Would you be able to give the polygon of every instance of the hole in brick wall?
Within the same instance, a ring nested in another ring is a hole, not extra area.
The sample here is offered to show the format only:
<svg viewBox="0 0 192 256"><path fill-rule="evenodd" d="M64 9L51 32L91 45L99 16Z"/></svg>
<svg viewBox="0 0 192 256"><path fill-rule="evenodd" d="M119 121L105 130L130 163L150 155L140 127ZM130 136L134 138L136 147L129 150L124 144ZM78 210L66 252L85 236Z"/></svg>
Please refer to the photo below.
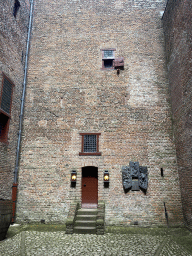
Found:
<svg viewBox="0 0 192 256"><path fill-rule="evenodd" d="M24 56L24 54L22 50L21 62L23 62Z"/></svg>
<svg viewBox="0 0 192 256"><path fill-rule="evenodd" d="M17 0L15 0L13 11L13 16L16 18L17 13L20 7L20 2Z"/></svg>
<svg viewBox="0 0 192 256"><path fill-rule="evenodd" d="M164 177L164 171L162 167L161 170L161 177Z"/></svg>
<svg viewBox="0 0 192 256"><path fill-rule="evenodd" d="M5 115L2 113L0 113L0 140L4 142L8 141L7 140L7 136L9 127L9 117Z"/></svg>

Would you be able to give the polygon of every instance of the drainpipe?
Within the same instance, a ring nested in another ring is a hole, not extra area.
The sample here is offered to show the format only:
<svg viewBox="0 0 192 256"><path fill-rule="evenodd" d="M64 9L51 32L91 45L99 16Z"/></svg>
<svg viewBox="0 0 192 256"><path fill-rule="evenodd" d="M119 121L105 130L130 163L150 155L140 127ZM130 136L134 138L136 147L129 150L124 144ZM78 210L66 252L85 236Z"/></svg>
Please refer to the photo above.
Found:
<svg viewBox="0 0 192 256"><path fill-rule="evenodd" d="M14 173L14 182L12 188L12 195L13 207L12 224L15 220L16 200L17 196L17 190L18 182L17 184L18 176L19 161L20 151L21 137L22 129L23 115L25 99L26 85L27 76L28 64L28 60L30 43L30 39L32 26L33 8L34 3L33 5L34 0L31 0L30 3L30 8L29 21L28 30L27 41L26 50L25 63L24 72L23 89L22 93L21 106L19 120L19 129L17 146L16 153L16 161Z"/></svg>

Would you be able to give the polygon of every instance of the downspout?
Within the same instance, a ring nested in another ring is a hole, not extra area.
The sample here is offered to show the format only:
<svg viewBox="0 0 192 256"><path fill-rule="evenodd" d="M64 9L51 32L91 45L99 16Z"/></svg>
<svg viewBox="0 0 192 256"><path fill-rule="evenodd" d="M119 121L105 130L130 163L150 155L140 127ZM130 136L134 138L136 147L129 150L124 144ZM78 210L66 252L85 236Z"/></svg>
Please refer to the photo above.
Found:
<svg viewBox="0 0 192 256"><path fill-rule="evenodd" d="M32 27L33 9L33 5L34 0L31 0L30 3L30 10L29 19L28 32L27 39L26 52L25 61L24 72L23 89L22 93L21 106L19 120L19 129L17 146L16 153L16 162L14 172L14 182L12 188L12 195L13 207L12 220L12 224L15 220L16 202L17 194L17 190L18 182L17 184L18 177L19 159L20 153L21 137L22 131L23 115L25 99L26 85L27 76L28 66L28 60L30 44L30 40Z"/></svg>

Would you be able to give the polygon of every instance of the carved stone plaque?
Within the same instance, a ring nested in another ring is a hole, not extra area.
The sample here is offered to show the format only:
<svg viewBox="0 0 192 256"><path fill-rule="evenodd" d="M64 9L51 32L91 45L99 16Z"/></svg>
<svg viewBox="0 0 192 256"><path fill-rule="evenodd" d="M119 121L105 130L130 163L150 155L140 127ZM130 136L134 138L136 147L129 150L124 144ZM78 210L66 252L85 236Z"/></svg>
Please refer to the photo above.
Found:
<svg viewBox="0 0 192 256"><path fill-rule="evenodd" d="M140 190L139 183L138 179L132 179L132 186L131 190L134 191L139 191Z"/></svg>
<svg viewBox="0 0 192 256"><path fill-rule="evenodd" d="M144 167L140 166L139 169L139 185L142 189L147 190L148 184L148 175L147 171L148 173L147 167Z"/></svg>
<svg viewBox="0 0 192 256"><path fill-rule="evenodd" d="M129 165L131 170L131 174L133 178L134 177L137 178L139 174L139 162L130 162Z"/></svg>
<svg viewBox="0 0 192 256"><path fill-rule="evenodd" d="M132 178L130 168L127 166L123 166L122 169L122 179L123 185L125 189L128 189L132 187Z"/></svg>
<svg viewBox="0 0 192 256"><path fill-rule="evenodd" d="M138 191L138 190L142 189L146 191L148 186L148 172L147 167L145 167L139 166L139 162L131 162L130 161L129 166L123 166L122 169L122 181L124 189L130 189L134 191Z"/></svg>

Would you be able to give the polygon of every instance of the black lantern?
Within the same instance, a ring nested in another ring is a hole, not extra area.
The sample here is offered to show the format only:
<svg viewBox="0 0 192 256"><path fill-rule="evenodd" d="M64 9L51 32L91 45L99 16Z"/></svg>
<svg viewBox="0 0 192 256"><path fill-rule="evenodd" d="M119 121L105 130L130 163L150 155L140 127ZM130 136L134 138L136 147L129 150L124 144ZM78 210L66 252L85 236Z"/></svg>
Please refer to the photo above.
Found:
<svg viewBox="0 0 192 256"><path fill-rule="evenodd" d="M71 186L74 187L76 186L77 174L76 170L72 170L71 173Z"/></svg>
<svg viewBox="0 0 192 256"><path fill-rule="evenodd" d="M105 170L104 173L104 187L109 187L109 174L108 170Z"/></svg>

